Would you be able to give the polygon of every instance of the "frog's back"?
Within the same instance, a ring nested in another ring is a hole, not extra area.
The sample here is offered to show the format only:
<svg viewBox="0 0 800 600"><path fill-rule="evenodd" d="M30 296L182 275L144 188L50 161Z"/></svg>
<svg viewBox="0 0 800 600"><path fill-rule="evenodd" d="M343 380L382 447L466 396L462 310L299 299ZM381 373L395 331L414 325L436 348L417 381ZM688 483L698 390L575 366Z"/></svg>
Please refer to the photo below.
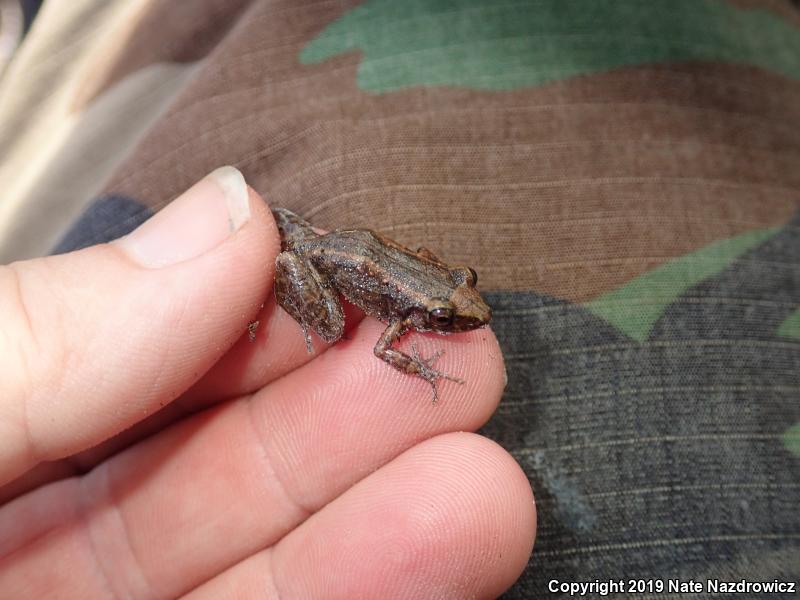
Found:
<svg viewBox="0 0 800 600"><path fill-rule="evenodd" d="M455 283L447 267L439 262L420 255L387 238L370 230L337 230L303 243L304 251L316 266L332 279L338 290L351 302L369 314L385 321L393 320L416 308L425 309L431 298L448 298Z"/></svg>

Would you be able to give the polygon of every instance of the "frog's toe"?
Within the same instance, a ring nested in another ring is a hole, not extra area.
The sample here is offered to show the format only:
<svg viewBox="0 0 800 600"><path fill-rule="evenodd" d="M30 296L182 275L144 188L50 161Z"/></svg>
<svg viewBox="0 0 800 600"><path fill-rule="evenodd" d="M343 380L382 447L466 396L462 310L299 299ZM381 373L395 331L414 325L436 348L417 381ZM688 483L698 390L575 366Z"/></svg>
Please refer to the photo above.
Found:
<svg viewBox="0 0 800 600"><path fill-rule="evenodd" d="M436 360L444 354L443 350L437 350L434 354L427 358L423 358L419 353L415 345L411 344L412 356L418 368L418 375L426 380L433 385L435 392L436 390L435 383L437 379L445 379L463 384L464 380L447 374L441 371L434 369L433 365Z"/></svg>
<svg viewBox="0 0 800 600"><path fill-rule="evenodd" d="M313 354L313 345L311 337L308 331L308 329L305 325L301 325L306 345L307 351L309 354Z"/></svg>
<svg viewBox="0 0 800 600"><path fill-rule="evenodd" d="M440 349L435 351L430 357L426 358L422 357L415 344L411 343L412 357L417 363L423 366L432 373L442 376L439 372L433 369L433 365L444 353L444 351Z"/></svg>

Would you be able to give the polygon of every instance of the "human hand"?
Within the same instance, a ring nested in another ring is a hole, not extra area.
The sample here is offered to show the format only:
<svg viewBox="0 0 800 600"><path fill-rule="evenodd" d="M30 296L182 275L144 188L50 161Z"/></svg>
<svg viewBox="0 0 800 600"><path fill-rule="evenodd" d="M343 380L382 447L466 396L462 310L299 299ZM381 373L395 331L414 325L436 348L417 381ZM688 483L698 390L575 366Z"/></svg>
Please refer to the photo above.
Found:
<svg viewBox="0 0 800 600"><path fill-rule="evenodd" d="M315 339L315 355L308 355L299 326L273 302L270 288L279 241L269 209L233 168L223 168L210 175L130 235L113 243L0 268L0 500L0 597L5 598L266 598L490 598L508 588L525 567L535 536L535 512L528 480L513 459L495 443L472 433L493 413L503 388L502 356L492 331L485 329L446 338L413 335L425 354L444 347L443 370L463 376L467 384L442 383L440 404L432 407L428 383L398 372L373 356L372 348L384 326L349 310L347 338L330 348ZM242 335L253 318L261 320L255 344Z"/></svg>

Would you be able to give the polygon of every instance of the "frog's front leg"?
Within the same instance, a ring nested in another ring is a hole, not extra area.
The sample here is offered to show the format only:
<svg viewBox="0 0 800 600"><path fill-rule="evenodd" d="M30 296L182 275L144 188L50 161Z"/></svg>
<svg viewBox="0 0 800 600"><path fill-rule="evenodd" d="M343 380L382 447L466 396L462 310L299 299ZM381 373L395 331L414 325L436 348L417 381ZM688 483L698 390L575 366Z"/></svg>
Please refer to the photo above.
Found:
<svg viewBox="0 0 800 600"><path fill-rule="evenodd" d="M419 376L429 382L433 389L433 404L438 400L437 379L443 378L459 383L465 383L461 379L448 375L433 368L433 364L443 352L439 351L427 359L421 357L412 344L412 356L390 346L412 327L409 321L399 320L390 324L380 337L374 348L375 355L402 372Z"/></svg>
<svg viewBox="0 0 800 600"><path fill-rule="evenodd" d="M308 331L310 327L326 342L334 342L342 337L344 330L344 315L337 291L328 278L317 270L299 255L292 252L282 252L277 257L274 289L277 303L293 317L301 326L309 354L314 350Z"/></svg>

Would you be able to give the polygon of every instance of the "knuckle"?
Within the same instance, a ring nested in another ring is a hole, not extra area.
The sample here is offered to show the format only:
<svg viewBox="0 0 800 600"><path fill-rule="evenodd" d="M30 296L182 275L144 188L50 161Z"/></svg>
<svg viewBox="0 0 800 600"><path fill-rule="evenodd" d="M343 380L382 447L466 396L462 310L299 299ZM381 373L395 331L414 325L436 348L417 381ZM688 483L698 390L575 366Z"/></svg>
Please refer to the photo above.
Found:
<svg viewBox="0 0 800 600"><path fill-rule="evenodd" d="M0 313L4 316L0 324L0 343L4 350L0 355L6 358L0 366L5 372L4 385L15 384L12 389L22 387L29 391L30 385L33 379L32 358L38 345L36 331L33 324L33 317L23 289L22 277L12 265L0 267L0 298Z"/></svg>

